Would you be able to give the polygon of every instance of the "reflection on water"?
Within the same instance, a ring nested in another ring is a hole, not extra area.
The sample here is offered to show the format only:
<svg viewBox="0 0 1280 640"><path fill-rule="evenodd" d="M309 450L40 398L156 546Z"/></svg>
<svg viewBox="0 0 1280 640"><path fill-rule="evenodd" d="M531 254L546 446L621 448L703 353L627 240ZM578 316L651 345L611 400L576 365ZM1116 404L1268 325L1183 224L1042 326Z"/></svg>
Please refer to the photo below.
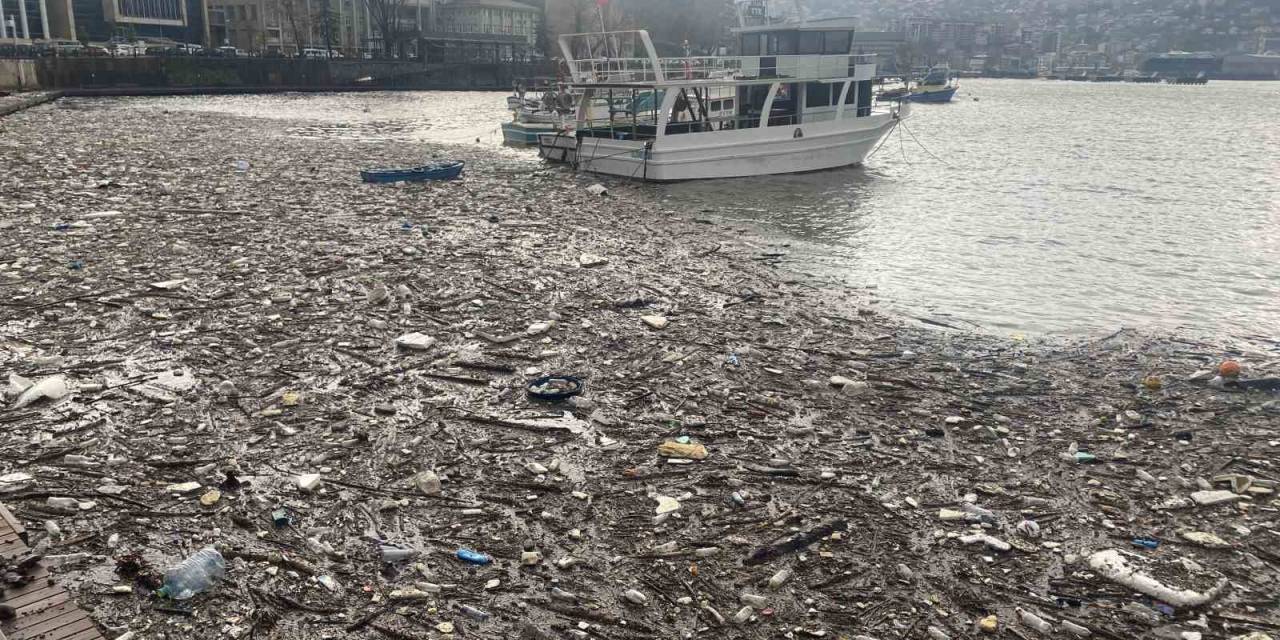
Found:
<svg viewBox="0 0 1280 640"><path fill-rule="evenodd" d="M1186 328L1202 333L1271 334L1280 326L1280 126L1280 83L1216 83L1203 87L1015 81L970 80L952 105L916 105L911 119L861 168L801 175L675 184L655 188L655 195L779 231L807 243L804 267L843 277L852 284L877 284L881 297L901 307L952 314L996 331L1086 333L1123 326Z"/></svg>
<svg viewBox="0 0 1280 640"><path fill-rule="evenodd" d="M192 111L281 120L287 122L285 133L305 137L372 140L393 140L494 144L501 144L500 122L510 118L504 94L495 92L369 92L361 93L327 94L293 93L249 96L192 96L134 99L137 108Z"/></svg>
<svg viewBox="0 0 1280 640"><path fill-rule="evenodd" d="M1026 81L967 80L953 105L916 105L913 116L861 167L809 174L650 186L647 192L685 211L707 211L792 238L799 267L862 285L877 285L881 298L902 309L950 314L995 331L1088 333L1120 326L1188 327L1198 332L1243 335L1273 334L1280 325L1280 126L1280 83L1215 82L1203 87ZM177 109L281 119L289 136L473 143L500 148L499 123L508 117L503 93L382 92L354 94L149 98L130 103L146 109ZM534 151L502 152L535 161Z"/></svg>

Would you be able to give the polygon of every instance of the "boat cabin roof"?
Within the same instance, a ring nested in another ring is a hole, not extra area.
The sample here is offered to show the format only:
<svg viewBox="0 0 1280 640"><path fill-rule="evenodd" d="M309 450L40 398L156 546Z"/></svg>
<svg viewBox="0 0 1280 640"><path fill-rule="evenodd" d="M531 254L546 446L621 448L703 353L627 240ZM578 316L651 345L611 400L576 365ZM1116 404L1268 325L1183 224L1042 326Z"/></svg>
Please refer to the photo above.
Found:
<svg viewBox="0 0 1280 640"><path fill-rule="evenodd" d="M854 31L856 26L856 19L847 18L835 18L808 20L801 22L781 22L732 28L731 33L738 34L771 32L804 31Z"/></svg>
<svg viewBox="0 0 1280 640"><path fill-rule="evenodd" d="M853 31L840 29L817 29L810 31L777 31L776 27L787 25L772 25L768 28L743 32L744 46L740 56L725 56L660 58L647 32L643 30L584 34L567 34L560 36L560 45L572 75L571 86L580 88L629 89L722 85L742 85L805 82L840 82L866 79L874 75L874 55L855 55L850 53Z"/></svg>

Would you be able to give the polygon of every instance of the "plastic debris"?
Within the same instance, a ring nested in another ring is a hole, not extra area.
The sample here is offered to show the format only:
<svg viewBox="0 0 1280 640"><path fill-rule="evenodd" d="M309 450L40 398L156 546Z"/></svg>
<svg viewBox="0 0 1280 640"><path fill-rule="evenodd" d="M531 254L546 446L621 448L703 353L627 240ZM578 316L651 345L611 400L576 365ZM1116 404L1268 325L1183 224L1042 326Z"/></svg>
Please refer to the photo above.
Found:
<svg viewBox="0 0 1280 640"><path fill-rule="evenodd" d="M114 638L125 623L141 637L159 634L201 640L261 637L724 638L1087 637L1071 625L1121 638L1228 638L1280 624L1269 602L1280 579L1274 555L1277 397L1266 381L1280 376L1280 355L1265 329L1212 342L1177 332L1007 338L997 331L935 333L868 288L839 285L790 239L761 236L734 222L751 194L711 203L658 186L611 182L609 198L592 197L573 173L544 167L533 153L396 141L396 123L321 108L340 128L305 115L308 103L372 105L381 93L337 96L220 97L209 111L206 98L81 99L3 119L0 157L0 497L59 566L51 574ZM166 568L213 540L231 581L195 607L148 600ZM446 151L469 165L460 181L370 190L353 178L373 153L396 165ZM1088 564L1102 540L1127 549L1126 566L1176 594L1210 595L1224 575L1232 581L1201 611L1131 589ZM529 394L529 384L545 376L580 378L590 389L555 401ZM67 395L12 408L18 397L49 376L65 376ZM416 109L451 103L472 114L468 93L412 101ZM1210 387L1225 353L1249 368ZM1057 630L1045 636L1025 624L1012 608L1021 605ZM1183 534L1210 533L1231 549L1205 548ZM1160 538L1156 550L1129 546L1144 535ZM254 158L251 172L234 173L232 159ZM647 596L642 608L621 595L632 587ZM976 625L997 614L995 635ZM309 494L296 479L322 478ZM668 319L659 331L640 316ZM356 139L377 127L380 141Z"/></svg>
<svg viewBox="0 0 1280 640"><path fill-rule="evenodd" d="M419 351L428 350L435 344L435 339L431 337L421 333L414 332L400 336L395 340L395 344L402 349Z"/></svg>
<svg viewBox="0 0 1280 640"><path fill-rule="evenodd" d="M63 399L70 393L67 384L66 376L57 375L44 378L33 384L20 393L11 408L18 409L25 407L39 400L45 399L55 401Z"/></svg>
<svg viewBox="0 0 1280 640"><path fill-rule="evenodd" d="M1103 550L1095 553L1088 558L1088 565L1107 579L1180 608L1200 606L1209 602L1218 596L1227 584L1227 580L1201 568L1189 568L1184 564L1168 561L1159 563L1161 576L1180 576L1193 582L1206 584L1205 588L1195 589L1177 585L1170 585L1135 564L1141 560L1116 550Z"/></svg>
<svg viewBox="0 0 1280 640"><path fill-rule="evenodd" d="M705 445L698 443L683 443L671 441L665 441L658 446L658 454L665 457L670 458L697 460L704 460L710 455Z"/></svg>
<svg viewBox="0 0 1280 640"><path fill-rule="evenodd" d="M487 565L493 562L492 557L487 554L464 548L456 551L456 557L466 563L474 565Z"/></svg>

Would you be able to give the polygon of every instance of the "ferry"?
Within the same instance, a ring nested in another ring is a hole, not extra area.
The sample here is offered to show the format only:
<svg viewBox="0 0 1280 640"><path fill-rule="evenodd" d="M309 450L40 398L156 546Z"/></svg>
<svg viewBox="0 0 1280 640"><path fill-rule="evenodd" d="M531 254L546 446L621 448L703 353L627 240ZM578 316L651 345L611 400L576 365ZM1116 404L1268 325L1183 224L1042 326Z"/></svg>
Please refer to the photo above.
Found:
<svg viewBox="0 0 1280 640"><path fill-rule="evenodd" d="M874 55L853 55L853 20L776 20L761 9L761 0L739 3L740 26L734 29L741 55L660 58L648 33L642 30L562 35L558 43L569 69L571 89L582 94L573 131L539 135L540 154L549 160L570 163L584 171L659 182L766 175L815 171L860 164L908 112L906 105L873 105ZM590 106L601 97L609 107L604 110Z"/></svg>

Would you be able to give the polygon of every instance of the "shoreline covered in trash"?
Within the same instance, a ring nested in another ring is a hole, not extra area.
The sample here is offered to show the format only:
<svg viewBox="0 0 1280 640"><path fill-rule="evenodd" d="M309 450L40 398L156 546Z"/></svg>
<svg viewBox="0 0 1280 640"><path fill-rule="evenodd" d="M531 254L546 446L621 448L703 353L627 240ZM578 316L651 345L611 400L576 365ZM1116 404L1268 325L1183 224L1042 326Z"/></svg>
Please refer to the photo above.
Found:
<svg viewBox="0 0 1280 640"><path fill-rule="evenodd" d="M110 636L209 638L970 638L974 637L1277 638L1280 528L1275 499L1280 443L1276 350L1122 331L1088 341L1024 340L922 329L876 313L861 291L824 286L782 267L769 240L656 204L626 183L607 183L608 195L587 191L594 180L534 164L522 155L474 148L297 137L286 123L220 115L136 110L72 99L0 120L0 364L6 396L0 415L0 498L29 528L31 544ZM395 186L361 185L357 172L378 165L414 166L430 155L468 162L462 181ZM219 550L226 575L187 599L153 597L168 569L208 546ZM1239 380L1214 376L1224 358L1240 362Z"/></svg>

